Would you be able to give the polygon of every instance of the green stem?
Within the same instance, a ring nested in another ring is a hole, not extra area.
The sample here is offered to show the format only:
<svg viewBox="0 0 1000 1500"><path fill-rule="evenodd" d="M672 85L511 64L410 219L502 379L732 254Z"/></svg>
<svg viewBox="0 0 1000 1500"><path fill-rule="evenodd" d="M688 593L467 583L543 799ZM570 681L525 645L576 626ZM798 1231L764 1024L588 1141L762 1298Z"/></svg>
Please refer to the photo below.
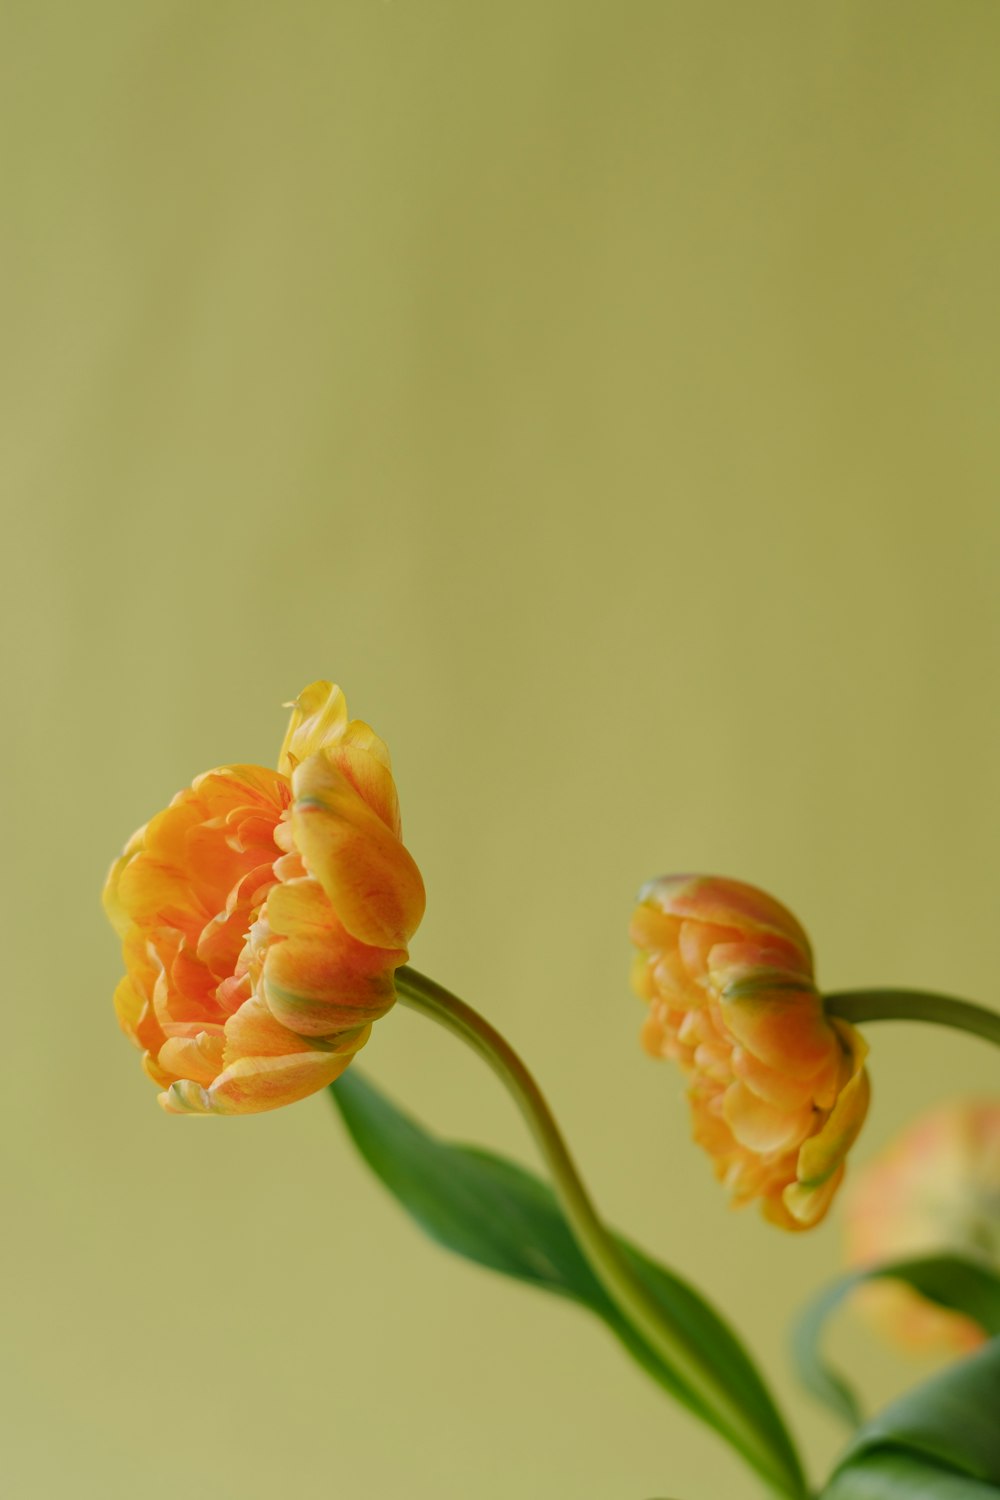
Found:
<svg viewBox="0 0 1000 1500"><path fill-rule="evenodd" d="M526 1066L506 1041L473 1009L432 980L405 966L396 972L396 992L401 1003L444 1026L478 1053L500 1078L516 1102L551 1173L554 1190L578 1244L606 1292L651 1349L677 1373L710 1412L719 1429L778 1493L799 1499L806 1493L800 1476L757 1429L697 1347L663 1317L662 1312L637 1279L596 1211L544 1096Z"/></svg>
<svg viewBox="0 0 1000 1500"><path fill-rule="evenodd" d="M906 1020L939 1024L971 1033L1000 1045L1000 1014L970 1002L930 992L895 989L877 989L868 991L840 992L824 996L824 1008L828 1014L856 1024L882 1020Z"/></svg>

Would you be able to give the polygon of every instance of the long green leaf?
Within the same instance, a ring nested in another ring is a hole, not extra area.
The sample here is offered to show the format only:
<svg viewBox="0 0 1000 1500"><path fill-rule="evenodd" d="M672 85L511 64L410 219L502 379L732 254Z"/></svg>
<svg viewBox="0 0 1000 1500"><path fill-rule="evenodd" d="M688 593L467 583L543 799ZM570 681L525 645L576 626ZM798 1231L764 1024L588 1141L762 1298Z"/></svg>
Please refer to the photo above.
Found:
<svg viewBox="0 0 1000 1500"><path fill-rule="evenodd" d="M856 1397L848 1384L822 1356L822 1337L828 1318L850 1293L863 1283L881 1279L901 1280L937 1305L966 1314L990 1335L1000 1335L1000 1277L983 1264L953 1255L939 1255L888 1262L838 1278L811 1301L797 1320L792 1332L792 1353L797 1371L807 1390L852 1425L859 1425L862 1417Z"/></svg>
<svg viewBox="0 0 1000 1500"><path fill-rule="evenodd" d="M602 1319L637 1362L677 1400L718 1431L717 1421L683 1379L650 1349L618 1311L590 1269L567 1226L551 1189L534 1175L495 1154L438 1140L399 1110L353 1067L330 1090L357 1148L377 1176L424 1231L439 1244L473 1262L579 1303ZM790 1493L802 1493L803 1485L797 1455L773 1401L755 1366L724 1322L690 1286L625 1241L618 1240L634 1271L674 1324L699 1344L786 1468Z"/></svg>

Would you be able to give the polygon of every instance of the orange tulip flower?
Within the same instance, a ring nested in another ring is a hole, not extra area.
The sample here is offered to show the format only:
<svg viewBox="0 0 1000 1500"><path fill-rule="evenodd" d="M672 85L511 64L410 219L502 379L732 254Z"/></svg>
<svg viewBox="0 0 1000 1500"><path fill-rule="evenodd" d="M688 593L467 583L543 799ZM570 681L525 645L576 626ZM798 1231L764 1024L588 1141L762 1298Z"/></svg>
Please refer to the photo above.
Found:
<svg viewBox="0 0 1000 1500"><path fill-rule="evenodd" d="M406 945L422 918L425 894L418 869L401 842L398 804L387 747L364 722L350 720L340 688L321 680L304 689L295 703L276 771L246 764L206 771L133 837L111 870L104 891L105 909L122 939L126 973L116 990L115 1005L122 1029L143 1052L146 1071L163 1090L159 1102L170 1113L243 1114L273 1109L305 1097L338 1078L394 1000L394 970L407 960Z"/></svg>
<svg viewBox="0 0 1000 1500"><path fill-rule="evenodd" d="M893 1259L952 1252L981 1261L989 1268L1000 1273L1000 1100L965 1100L943 1105L920 1117L862 1170L845 1201L844 1225L847 1260L851 1266L862 1267ZM911 1352L967 1352L977 1347L986 1337L979 1325L960 1313L937 1306L901 1282L879 1280L861 1287L855 1295L858 1305L891 1340Z"/></svg>
<svg viewBox="0 0 1000 1500"><path fill-rule="evenodd" d="M631 939L640 951L634 967L633 986L650 1007L641 1040L651 1055L676 1060L688 1077L694 1139L712 1155L716 1174L739 1205L758 1198L765 1218L789 1231L810 1228L822 1220L843 1177L845 1157L865 1118L869 1096L864 1041L850 1024L826 1016L814 979L810 944L798 922L782 905L751 885L716 877L663 877L644 886L631 926Z"/></svg>

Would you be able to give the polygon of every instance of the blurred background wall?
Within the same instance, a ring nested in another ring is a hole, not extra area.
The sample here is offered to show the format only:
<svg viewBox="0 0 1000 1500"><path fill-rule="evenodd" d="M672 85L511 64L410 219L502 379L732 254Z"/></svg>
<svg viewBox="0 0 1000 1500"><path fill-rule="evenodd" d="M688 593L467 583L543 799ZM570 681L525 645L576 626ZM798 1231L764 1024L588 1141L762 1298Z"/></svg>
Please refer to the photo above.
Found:
<svg viewBox="0 0 1000 1500"><path fill-rule="evenodd" d="M97 906L107 863L133 829L206 766L276 758L288 700L311 677L332 676L392 745L408 837L430 891L412 959L485 1009L539 1073L605 1212L716 1300L759 1351L819 1468L842 1435L793 1388L783 1347L787 1318L839 1263L838 1220L795 1240L728 1209L689 1133L679 1078L640 1055L625 930L636 886L661 870L708 869L760 882L791 904L812 932L827 986L910 982L996 1002L998 509L998 9L993 0L644 0L466 6L450 0L7 2L1 20L3 207L0 353L6 698L5 1360L0 1443L5 1494L31 1498L271 1497L752 1497L753 1481L578 1313L445 1257L420 1238L354 1158L325 1097L239 1123L168 1119L112 1018L119 949ZM509 1102L472 1057L407 1013L378 1025L364 1068L433 1127L534 1160ZM871 1032L875 1101L862 1160L925 1103L996 1084L995 1060L975 1041L901 1026ZM874 1400L899 1388L907 1369L846 1319L832 1343Z"/></svg>

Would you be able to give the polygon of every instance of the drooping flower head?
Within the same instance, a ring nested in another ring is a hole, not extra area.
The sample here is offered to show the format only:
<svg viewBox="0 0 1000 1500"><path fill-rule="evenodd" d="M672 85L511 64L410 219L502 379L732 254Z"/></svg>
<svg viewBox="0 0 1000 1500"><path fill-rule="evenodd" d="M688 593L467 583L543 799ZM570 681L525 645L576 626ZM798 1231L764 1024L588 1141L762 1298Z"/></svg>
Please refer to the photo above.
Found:
<svg viewBox="0 0 1000 1500"><path fill-rule="evenodd" d="M974 1259L1000 1274L1000 1100L963 1100L944 1104L921 1116L861 1170L845 1200L844 1224L846 1257L851 1266L864 1267L893 1259L952 1252ZM975 1348L987 1337L979 1325L963 1315L934 1304L900 1281L881 1280L864 1285L855 1295L859 1307L892 1340L909 1351L964 1352Z"/></svg>
<svg viewBox="0 0 1000 1500"><path fill-rule="evenodd" d="M650 1005L641 1038L648 1053L676 1061L687 1076L694 1137L712 1156L716 1175L730 1191L735 1206L759 1198L765 1218L789 1231L810 1228L823 1218L843 1176L845 1157L865 1118L869 1096L864 1043L854 1027L826 1015L814 982L812 955L806 934L791 913L766 894L742 882L717 877L679 876L656 879L643 887L631 926L631 939L640 951L633 970L634 989Z"/></svg>
<svg viewBox="0 0 1000 1500"><path fill-rule="evenodd" d="M406 945L424 914L424 890L418 869L401 842L399 807L387 748L365 722L350 720L340 688L322 680L309 685L296 700L276 771L253 765L224 766L203 774L133 836L110 872L104 891L105 910L122 939L126 974L114 993L120 1026L143 1053L145 1070L162 1089L159 1102L170 1113L245 1114L276 1108L303 1098L336 1079L367 1039L373 1022L394 1004L394 970L407 960Z"/></svg>

